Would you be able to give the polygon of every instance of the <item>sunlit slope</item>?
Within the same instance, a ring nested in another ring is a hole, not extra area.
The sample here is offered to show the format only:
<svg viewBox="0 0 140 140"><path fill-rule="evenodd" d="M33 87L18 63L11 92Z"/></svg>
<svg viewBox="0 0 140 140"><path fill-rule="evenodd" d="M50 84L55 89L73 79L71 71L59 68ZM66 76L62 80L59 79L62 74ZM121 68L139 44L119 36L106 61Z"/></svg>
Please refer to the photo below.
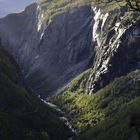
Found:
<svg viewBox="0 0 140 140"><path fill-rule="evenodd" d="M140 71L136 70L128 74L128 75L117 78L108 85L100 90L94 94L88 95L90 94L85 94L86 81L89 74L89 70L72 81L63 92L54 97L53 101L61 107L67 112L72 124L81 132L80 137L75 138L81 140L118 140L138 140L138 136L140 131Z"/></svg>

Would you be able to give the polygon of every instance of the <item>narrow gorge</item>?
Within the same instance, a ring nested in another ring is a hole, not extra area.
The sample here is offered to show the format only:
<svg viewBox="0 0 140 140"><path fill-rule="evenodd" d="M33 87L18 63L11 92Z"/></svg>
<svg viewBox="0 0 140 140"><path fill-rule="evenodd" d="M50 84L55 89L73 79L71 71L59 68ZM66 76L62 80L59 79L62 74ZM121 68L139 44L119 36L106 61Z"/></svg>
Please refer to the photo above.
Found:
<svg viewBox="0 0 140 140"><path fill-rule="evenodd" d="M8 54L14 61L14 66L20 71L23 83L19 85L30 95L25 101L33 106L29 111L23 106L22 111L17 115L20 109L16 110L16 117L22 124L26 125L26 139L22 133L22 140L66 140L70 139L77 140L140 140L140 10L133 10L123 0L118 2L114 1L105 3L94 0L37 0L37 2L29 5L22 13L10 14L5 17L0 19L0 42L2 50ZM0 112L14 115L5 109L1 101ZM0 130L0 136L3 135L3 140L10 140L10 137L6 139ZM19 136L12 140L20 139L20 132ZM13 64L9 59L7 63ZM52 107L50 102L56 105ZM58 108L64 111L64 117L62 112ZM76 130L76 134L70 130ZM39 118L34 118L35 114ZM4 68L7 72L8 67ZM3 71L3 65L0 67ZM15 80L13 84L17 84ZM65 131L66 135L62 135ZM23 116L25 112L27 115ZM136 2L134 0L132 4ZM9 76L6 72L5 74ZM39 103L39 108L37 107ZM31 117L29 112L31 112Z"/></svg>

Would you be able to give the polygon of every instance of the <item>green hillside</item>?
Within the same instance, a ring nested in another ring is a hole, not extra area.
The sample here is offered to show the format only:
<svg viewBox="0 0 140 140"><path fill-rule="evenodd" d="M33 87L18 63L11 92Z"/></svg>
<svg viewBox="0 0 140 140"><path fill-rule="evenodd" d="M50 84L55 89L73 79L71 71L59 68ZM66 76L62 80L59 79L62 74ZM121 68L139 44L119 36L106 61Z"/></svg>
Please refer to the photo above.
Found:
<svg viewBox="0 0 140 140"><path fill-rule="evenodd" d="M127 75L116 79L108 85L97 92L91 95L84 94L86 85L85 85L87 78L90 72L88 71L82 74L72 81L64 91L56 96L52 99L57 105L66 110L68 115L71 120L71 122L76 128L80 130L79 135L76 139L83 140L138 140L138 136L140 133L140 71L137 70L132 72Z"/></svg>
<svg viewBox="0 0 140 140"><path fill-rule="evenodd" d="M35 96L30 92L30 94L24 86L24 83L21 76L20 71L14 60L1 48L0 51L0 139L3 140L64 140L72 135L71 131L58 119L58 113L45 104L43 103Z"/></svg>

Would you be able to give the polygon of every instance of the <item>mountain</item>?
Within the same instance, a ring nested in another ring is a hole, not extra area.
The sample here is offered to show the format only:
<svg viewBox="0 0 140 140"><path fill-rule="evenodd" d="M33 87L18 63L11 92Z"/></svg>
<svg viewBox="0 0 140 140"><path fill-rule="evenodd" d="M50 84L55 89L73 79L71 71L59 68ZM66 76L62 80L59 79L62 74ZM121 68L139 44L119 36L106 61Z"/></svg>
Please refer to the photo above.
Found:
<svg viewBox="0 0 140 140"><path fill-rule="evenodd" d="M0 139L5 140L13 139L16 140L60 140L64 139L64 140L72 136L73 135L71 131L67 127L59 118L59 113L55 110L51 108L38 99L24 84L24 81L22 75L18 66L12 57L5 51L4 51L2 46L0 44Z"/></svg>
<svg viewBox="0 0 140 140"><path fill-rule="evenodd" d="M42 95L47 96L47 94L51 94L62 88L67 83L75 76L83 71L90 66L90 60L93 55L91 37L92 39L92 12L91 7L86 5L79 8L71 11L65 12L61 14L56 16L51 23L45 22L47 21L42 21L44 25L40 26L41 19L40 16L39 7L37 8L36 4L34 4L28 7L27 7L25 11L20 14L15 14L9 15L5 18L0 21L0 36L2 43L8 46L7 50L11 52L19 64L21 68L26 81L35 92Z"/></svg>
<svg viewBox="0 0 140 140"><path fill-rule="evenodd" d="M73 127L77 130L77 135L72 139L85 140L139 140L140 134L140 101L139 97L140 57L140 12L130 10L128 6L126 6L124 1L119 2L101 3L97 3L93 0L50 0L38 0L37 3L29 6L21 13L17 14L11 14L0 20L0 38L5 50L14 57L20 68L23 76L24 82L34 93L45 99L49 96L48 100L52 102L62 109L65 113ZM48 134L51 138L57 134L51 133L55 127L53 121L50 123L53 128L47 129ZM39 124L43 122L47 122L48 121L40 118ZM63 135L61 130L59 129L60 139ZM57 128L61 128L61 127L57 124Z"/></svg>

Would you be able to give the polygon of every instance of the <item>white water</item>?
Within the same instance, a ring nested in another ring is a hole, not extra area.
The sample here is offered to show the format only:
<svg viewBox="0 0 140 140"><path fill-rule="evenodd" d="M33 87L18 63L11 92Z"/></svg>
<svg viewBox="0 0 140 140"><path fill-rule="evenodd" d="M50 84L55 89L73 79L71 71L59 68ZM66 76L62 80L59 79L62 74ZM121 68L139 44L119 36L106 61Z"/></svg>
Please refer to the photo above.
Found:
<svg viewBox="0 0 140 140"><path fill-rule="evenodd" d="M99 37L100 33L103 29L107 19L109 15L109 13L103 14L102 15L101 10L96 7L93 7L92 9L95 14L94 18L93 33L93 41L97 41L98 46L100 46L101 43ZM101 31L98 31L98 27L99 29L100 22L102 22L101 27Z"/></svg>
<svg viewBox="0 0 140 140"><path fill-rule="evenodd" d="M50 102L44 101L46 100L41 99L41 101L48 105L52 108L58 111L58 112L62 115L58 118L63 121L66 125L67 127L68 125L69 129L71 129L72 132L76 134L77 132L70 123L67 118L65 112L60 109L54 104L53 104ZM72 139L71 137L69 140ZM38 96L39 98L41 97L39 96Z"/></svg>

